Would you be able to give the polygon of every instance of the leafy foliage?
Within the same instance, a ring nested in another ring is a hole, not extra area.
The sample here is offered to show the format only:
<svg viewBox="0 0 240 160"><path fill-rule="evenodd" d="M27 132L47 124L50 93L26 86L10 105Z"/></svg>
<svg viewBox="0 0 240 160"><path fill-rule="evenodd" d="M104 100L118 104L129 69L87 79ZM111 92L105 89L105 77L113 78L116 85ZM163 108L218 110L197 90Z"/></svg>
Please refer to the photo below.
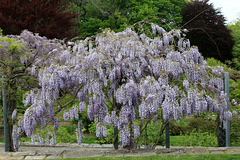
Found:
<svg viewBox="0 0 240 160"><path fill-rule="evenodd" d="M187 136L181 136L178 141L179 145L182 146L197 146L212 147L216 147L217 145L217 137L213 134L208 132L204 132L200 130L198 132L196 129L192 129L194 130L189 133L186 133Z"/></svg>
<svg viewBox="0 0 240 160"><path fill-rule="evenodd" d="M79 33L80 37L84 37L91 36L95 34L100 31L99 29L111 28L113 30L117 32L125 30L125 28L131 26L136 23L140 21L144 20L161 25L164 29L169 30L173 28L177 28L181 22L182 18L181 13L181 9L185 3L184 0L159 0L155 1L141 0L133 0L129 1L119 0L107 0L103 1L99 0L90 0L81 5L86 9L86 15L81 17L81 19L79 22Z"/></svg>
<svg viewBox="0 0 240 160"><path fill-rule="evenodd" d="M56 142L59 143L75 143L77 142L77 138L76 133L70 133L66 127L67 126L60 126L58 130L55 132L56 136ZM48 126L45 128L39 128L36 133L36 134L32 136L35 138L35 142L38 142L39 145L43 145L36 137L40 136L44 140L46 145L47 145L47 139L48 141L51 137L52 138L50 133L54 132L53 131L53 130L52 126Z"/></svg>
<svg viewBox="0 0 240 160"><path fill-rule="evenodd" d="M240 17L238 18L234 21L228 24L227 27L232 31L231 34L232 35L234 40L234 44L232 53L234 57L235 58L236 58L240 59L240 53L239 55L240 51Z"/></svg>
<svg viewBox="0 0 240 160"><path fill-rule="evenodd" d="M239 146L240 144L240 128L239 119L238 117L234 117L232 121L231 122L231 126L230 135L231 139L230 143L231 141L231 146ZM238 110L238 114L240 114L239 108Z"/></svg>
<svg viewBox="0 0 240 160"><path fill-rule="evenodd" d="M240 80L240 74L238 70L231 68L232 67L231 63L230 65L227 65L223 63L216 59L212 58L207 58L206 60L209 66L213 66L214 67L219 66L223 67L226 72L229 72L230 79L231 79L230 81L231 83L231 80L238 81L239 78Z"/></svg>
<svg viewBox="0 0 240 160"><path fill-rule="evenodd" d="M198 133L200 131L202 132L206 132L214 134L216 133L217 124L216 121L210 120L206 120L201 118L198 118L191 120L188 125L189 131L190 132L191 132L190 129L193 130L195 129Z"/></svg>
<svg viewBox="0 0 240 160"><path fill-rule="evenodd" d="M72 30L75 24L74 19L77 15L75 13L67 12L66 9L67 8L66 4L66 0L52 0L48 1L36 0L0 0L0 26L3 30L3 35L12 34L16 34L14 35L21 34L22 30L27 29L32 32L38 33L42 36L45 36L49 38L70 38L73 34Z"/></svg>
<svg viewBox="0 0 240 160"><path fill-rule="evenodd" d="M171 121L170 124L169 128L170 126L170 134L173 136L181 135L184 134L182 135L186 134L186 133L188 130L187 126L181 126L177 124L173 121Z"/></svg>
<svg viewBox="0 0 240 160"><path fill-rule="evenodd" d="M198 0L190 3L186 3L186 5L183 9L182 15L183 17L182 23L184 28L188 29L187 37L191 42L192 44L198 46L199 50L205 58L209 57L213 57L223 62L226 60L230 60L233 58L232 49L234 43L231 35L231 31L225 26L225 19L221 13L219 9L214 9L212 4L209 4L209 0Z"/></svg>

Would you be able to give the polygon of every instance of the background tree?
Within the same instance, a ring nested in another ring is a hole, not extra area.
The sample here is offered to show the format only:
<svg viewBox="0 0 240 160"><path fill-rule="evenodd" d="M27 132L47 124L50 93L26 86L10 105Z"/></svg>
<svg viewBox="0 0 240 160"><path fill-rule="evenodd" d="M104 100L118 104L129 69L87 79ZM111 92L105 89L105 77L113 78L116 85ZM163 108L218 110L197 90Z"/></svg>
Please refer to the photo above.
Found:
<svg viewBox="0 0 240 160"><path fill-rule="evenodd" d="M51 1L41 0L0 0L0 26L3 30L4 35L10 34L19 35L23 29L27 29L35 33L39 33L41 36L45 36L49 38L69 38L73 36L73 29L75 25L74 17L75 18L77 13L72 13L69 11L67 11L69 2L66 0L49 0Z"/></svg>
<svg viewBox="0 0 240 160"><path fill-rule="evenodd" d="M232 53L234 58L235 58L233 62L235 63L233 64L235 68L236 67L239 70L240 52L240 18L237 18L235 21L231 22L226 26L232 31L231 34L233 36L234 40L234 44Z"/></svg>
<svg viewBox="0 0 240 160"><path fill-rule="evenodd" d="M231 35L231 31L225 26L225 19L221 13L220 9L214 9L212 4L209 4L209 0L197 0L192 2L186 4L186 5L183 9L182 14L183 18L182 22L183 26L181 27L188 29L187 38L191 40L192 45L198 46L199 50L205 58L209 57L213 57L223 62L226 60L231 60L233 57L232 52L232 48L234 43Z"/></svg>
<svg viewBox="0 0 240 160"><path fill-rule="evenodd" d="M178 27L182 20L181 9L185 3L184 0L158 0L154 1L142 0L107 0L103 1L99 0L86 0L81 4L86 10L86 15L81 18L79 26L79 34L82 38L93 35L100 31L99 28L110 28L115 31L122 31L128 26L130 26L137 22L144 20L155 23L161 25L164 29L169 30Z"/></svg>

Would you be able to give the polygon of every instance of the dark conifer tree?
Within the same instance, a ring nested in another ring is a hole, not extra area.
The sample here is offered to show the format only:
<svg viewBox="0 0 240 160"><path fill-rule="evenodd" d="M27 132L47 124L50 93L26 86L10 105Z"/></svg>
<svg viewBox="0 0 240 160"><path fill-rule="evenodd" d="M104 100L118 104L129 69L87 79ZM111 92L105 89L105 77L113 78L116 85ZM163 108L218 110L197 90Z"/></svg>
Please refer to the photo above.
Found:
<svg viewBox="0 0 240 160"><path fill-rule="evenodd" d="M3 35L12 34L20 34L22 30L27 29L33 32L38 33L42 36L45 36L49 38L68 38L72 36L73 32L73 28L75 24L74 19L76 16L76 14L69 12L66 5L67 0L0 0L0 26L3 30Z"/></svg>
<svg viewBox="0 0 240 160"><path fill-rule="evenodd" d="M233 38L230 34L231 32L225 25L225 21L226 21L224 17L219 9L214 9L212 4L209 4L209 0L197 0L186 4L183 10L182 14L183 16L182 27L189 30L187 37L191 41L192 45L196 45L199 49L202 54L205 58L209 57L213 57L223 62L226 60L231 60L233 57L232 52L232 48L234 43Z"/></svg>

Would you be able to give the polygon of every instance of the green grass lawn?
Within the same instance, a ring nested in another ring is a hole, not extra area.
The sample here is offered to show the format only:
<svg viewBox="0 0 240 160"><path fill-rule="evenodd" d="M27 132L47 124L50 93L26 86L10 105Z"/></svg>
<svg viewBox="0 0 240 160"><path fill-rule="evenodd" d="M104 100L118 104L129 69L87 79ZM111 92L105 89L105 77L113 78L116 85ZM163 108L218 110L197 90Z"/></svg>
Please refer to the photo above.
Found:
<svg viewBox="0 0 240 160"><path fill-rule="evenodd" d="M64 160L239 160L240 158L240 154L213 154L209 155L166 155L162 156L162 155L153 156L135 157L105 157L83 158L75 158L61 159Z"/></svg>

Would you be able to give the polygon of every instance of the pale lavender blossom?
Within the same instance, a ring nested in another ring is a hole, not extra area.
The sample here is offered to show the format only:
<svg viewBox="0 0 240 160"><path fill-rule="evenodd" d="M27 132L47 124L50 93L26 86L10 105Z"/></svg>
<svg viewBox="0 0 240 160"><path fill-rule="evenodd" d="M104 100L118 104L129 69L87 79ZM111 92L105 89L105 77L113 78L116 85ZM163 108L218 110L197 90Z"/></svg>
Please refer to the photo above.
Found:
<svg viewBox="0 0 240 160"><path fill-rule="evenodd" d="M134 125L134 138L139 138L140 136L140 126Z"/></svg>
<svg viewBox="0 0 240 160"><path fill-rule="evenodd" d="M78 123L78 128L76 128L77 139L78 141L78 145L81 145L81 142L83 138L82 125L82 120L79 120Z"/></svg>
<svg viewBox="0 0 240 160"><path fill-rule="evenodd" d="M79 109L80 113L86 112L86 106L85 102L80 102L79 105Z"/></svg>
<svg viewBox="0 0 240 160"><path fill-rule="evenodd" d="M155 115L153 118L153 123L157 123L156 122L158 119L159 118L158 115Z"/></svg>
<svg viewBox="0 0 240 160"><path fill-rule="evenodd" d="M224 119L227 120L231 120L232 118L232 112L228 111L224 112Z"/></svg>
<svg viewBox="0 0 240 160"><path fill-rule="evenodd" d="M16 119L15 118L17 114L17 110L15 109L12 114L12 119Z"/></svg>
<svg viewBox="0 0 240 160"><path fill-rule="evenodd" d="M237 101L236 103L235 99L232 99L232 103L235 105L237 105Z"/></svg>
<svg viewBox="0 0 240 160"><path fill-rule="evenodd" d="M107 135L107 128L103 125L99 123L96 125L96 137L101 138L108 136Z"/></svg>
<svg viewBox="0 0 240 160"><path fill-rule="evenodd" d="M126 125L124 125L124 126L120 131L120 142L121 142L123 147L125 147L130 144L131 138L130 131Z"/></svg>
<svg viewBox="0 0 240 160"><path fill-rule="evenodd" d="M55 146L56 146L56 136L54 132L52 134L52 138L50 140L50 145Z"/></svg>
<svg viewBox="0 0 240 160"><path fill-rule="evenodd" d="M13 142L13 146L15 151L18 151L19 147L19 131L18 126L14 125L13 127L12 134Z"/></svg>
<svg viewBox="0 0 240 160"><path fill-rule="evenodd" d="M69 112L65 111L63 115L63 117L65 121L69 120Z"/></svg>
<svg viewBox="0 0 240 160"><path fill-rule="evenodd" d="M237 117L238 113L234 110L233 112L232 110L232 115L233 117Z"/></svg>
<svg viewBox="0 0 240 160"><path fill-rule="evenodd" d="M56 117L54 117L54 122L53 120L54 124L54 130L58 130L59 124L58 118Z"/></svg>
<svg viewBox="0 0 240 160"><path fill-rule="evenodd" d="M45 138L45 145L49 145L49 140L50 132L48 132Z"/></svg>
<svg viewBox="0 0 240 160"><path fill-rule="evenodd" d="M33 133L31 136L32 145L35 145L35 135Z"/></svg>

